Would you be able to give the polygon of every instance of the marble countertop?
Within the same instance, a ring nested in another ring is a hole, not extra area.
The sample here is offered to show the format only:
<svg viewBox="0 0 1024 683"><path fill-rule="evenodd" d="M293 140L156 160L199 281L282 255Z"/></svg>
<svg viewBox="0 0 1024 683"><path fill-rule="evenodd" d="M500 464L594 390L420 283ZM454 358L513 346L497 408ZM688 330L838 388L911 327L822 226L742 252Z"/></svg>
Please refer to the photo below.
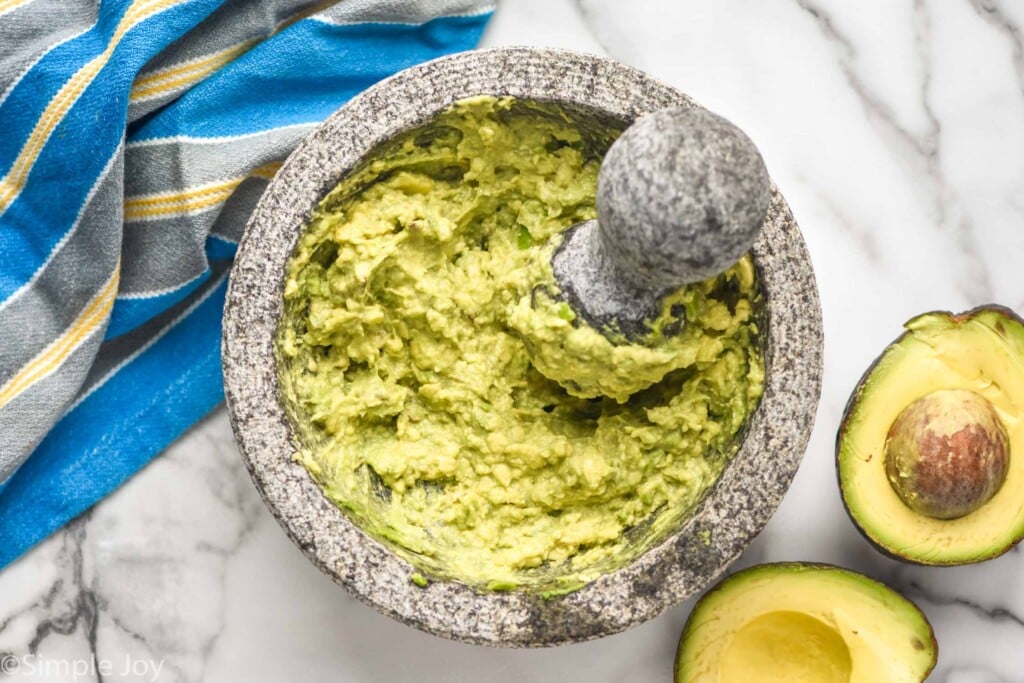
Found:
<svg viewBox="0 0 1024 683"><path fill-rule="evenodd" d="M820 282L826 333L825 383L818 421L803 466L778 513L740 562L823 560L864 571L899 588L922 607L935 627L942 652L931 680L940 683L1018 683L1024 681L1024 550L972 567L941 569L905 566L878 555L855 531L842 509L835 480L833 442L842 407L860 374L910 316L931 309L961 310L993 300L1024 311L1024 5L1015 0L861 0L714 0L503 0L483 45L536 44L608 54L664 79L743 127L759 146L804 231ZM444 641L393 622L352 599L305 560L264 509L235 449L225 413L221 408L107 500L0 574L0 652L20 657L21 671L0 680L278 681L283 680L612 682L669 681L675 644L691 605L686 603L629 632L586 644L536 651L494 650Z"/></svg>

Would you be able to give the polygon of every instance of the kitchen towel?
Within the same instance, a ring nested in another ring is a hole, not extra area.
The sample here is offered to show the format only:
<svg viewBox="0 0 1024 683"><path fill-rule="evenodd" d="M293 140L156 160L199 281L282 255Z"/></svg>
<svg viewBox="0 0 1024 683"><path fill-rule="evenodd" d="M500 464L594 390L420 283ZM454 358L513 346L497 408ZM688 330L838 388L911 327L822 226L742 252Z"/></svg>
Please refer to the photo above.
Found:
<svg viewBox="0 0 1024 683"><path fill-rule="evenodd" d="M0 568L120 485L221 401L220 320L230 261L251 210L289 151L330 113L367 86L409 65L475 46L494 6L489 0L0 0Z"/></svg>

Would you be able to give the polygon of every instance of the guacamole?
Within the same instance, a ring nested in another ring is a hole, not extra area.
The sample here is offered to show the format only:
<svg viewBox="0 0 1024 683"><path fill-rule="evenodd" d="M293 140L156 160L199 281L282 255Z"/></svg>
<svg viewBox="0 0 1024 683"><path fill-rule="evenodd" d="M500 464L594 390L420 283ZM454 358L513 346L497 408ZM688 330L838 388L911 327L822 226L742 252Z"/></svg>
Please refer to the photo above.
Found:
<svg viewBox="0 0 1024 683"><path fill-rule="evenodd" d="M289 262L277 351L287 403L302 441L298 457L331 499L423 572L497 590L529 585L563 593L627 562L679 523L719 476L763 390L764 366L757 338L759 298L755 269L748 256L721 275L667 295L647 337L633 343L585 325L560 298L549 261L564 229L595 216L596 179L601 156L622 126L617 123L580 127L576 116L549 105L484 97L458 102L426 125L382 147L327 195L314 213Z"/></svg>

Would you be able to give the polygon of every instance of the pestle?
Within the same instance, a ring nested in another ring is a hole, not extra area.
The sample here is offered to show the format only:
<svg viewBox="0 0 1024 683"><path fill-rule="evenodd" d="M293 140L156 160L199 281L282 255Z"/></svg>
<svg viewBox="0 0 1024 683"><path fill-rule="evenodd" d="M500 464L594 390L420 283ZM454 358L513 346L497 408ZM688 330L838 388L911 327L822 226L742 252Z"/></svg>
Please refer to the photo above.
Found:
<svg viewBox="0 0 1024 683"><path fill-rule="evenodd" d="M762 158L752 141L737 127L720 116L692 106L661 110L639 118L610 146L599 172L597 198L598 218L570 227L551 261L561 295L580 317L597 330L617 330L628 339L638 339L648 331L644 321L657 317L661 300L668 292L723 272L748 252L764 221L770 199L770 183Z"/></svg>

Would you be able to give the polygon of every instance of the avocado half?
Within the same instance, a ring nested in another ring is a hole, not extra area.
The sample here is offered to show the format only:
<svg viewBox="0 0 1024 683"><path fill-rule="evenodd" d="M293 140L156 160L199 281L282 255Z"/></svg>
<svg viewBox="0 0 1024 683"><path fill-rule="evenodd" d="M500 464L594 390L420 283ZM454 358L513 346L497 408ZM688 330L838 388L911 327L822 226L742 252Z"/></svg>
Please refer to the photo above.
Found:
<svg viewBox="0 0 1024 683"><path fill-rule="evenodd" d="M920 610L910 601L888 587L861 574L830 565L783 563L756 566L728 577L700 598L684 629L676 656L675 679L677 683L921 683L936 664L938 649L931 626Z"/></svg>
<svg viewBox="0 0 1024 683"><path fill-rule="evenodd" d="M978 562L1004 554L1024 537L1024 331L1024 322L1012 310L992 304L959 314L932 311L905 322L905 332L887 347L862 378L848 402L837 437L837 470L842 496L848 514L865 537L886 554L902 560L929 565L954 565ZM891 426L908 406L931 393L965 389L987 400L1005 430L1009 448L1004 481L992 497L971 512L952 519L936 518L912 509L896 491L886 470L886 448Z"/></svg>

